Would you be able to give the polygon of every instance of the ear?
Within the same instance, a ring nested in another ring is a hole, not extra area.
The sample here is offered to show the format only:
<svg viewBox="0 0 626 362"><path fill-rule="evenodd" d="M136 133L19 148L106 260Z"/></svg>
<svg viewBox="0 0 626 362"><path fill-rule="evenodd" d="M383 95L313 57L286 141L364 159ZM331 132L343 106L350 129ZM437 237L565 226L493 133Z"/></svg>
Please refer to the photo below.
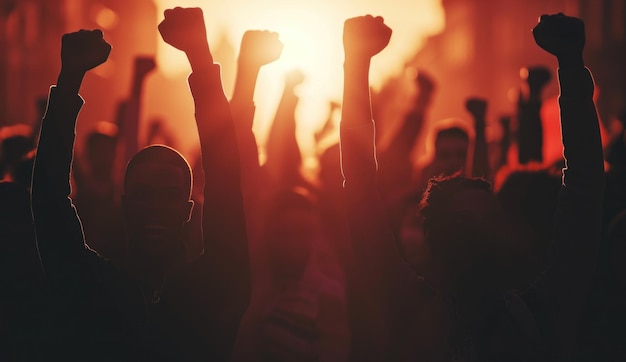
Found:
<svg viewBox="0 0 626 362"><path fill-rule="evenodd" d="M186 204L186 213L187 217L185 221L185 222L189 222L191 220L193 208L195 204L193 200L188 200Z"/></svg>

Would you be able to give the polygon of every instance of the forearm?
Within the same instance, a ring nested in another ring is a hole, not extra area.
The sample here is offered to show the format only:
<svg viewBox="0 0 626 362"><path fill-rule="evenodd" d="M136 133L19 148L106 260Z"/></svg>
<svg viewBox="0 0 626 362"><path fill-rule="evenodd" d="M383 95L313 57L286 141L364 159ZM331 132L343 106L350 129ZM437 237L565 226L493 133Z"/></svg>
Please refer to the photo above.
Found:
<svg viewBox="0 0 626 362"><path fill-rule="evenodd" d="M390 286L397 275L398 267L401 263L395 244L392 232L387 224L376 183L376 162L374 140L374 125L371 115L368 78L369 62L355 63L347 61L345 65L344 102L342 111L341 132L342 171L344 172L348 220L352 247L351 256L352 261L348 272L351 325L359 331L354 337L360 345L355 351L357 356L367 355L371 358L378 359L384 358L385 338L389 317L386 313Z"/></svg>
<svg viewBox="0 0 626 362"><path fill-rule="evenodd" d="M72 162L76 119L84 101L73 91L74 87L64 88L68 83L62 83L57 87L51 87L48 106L43 122L34 166L32 186L32 207L39 251L47 277L57 280L58 275L74 268L77 254L84 251L84 244L81 225L69 196L71 191L70 180L70 173Z"/></svg>
<svg viewBox="0 0 626 362"><path fill-rule="evenodd" d="M355 187L366 184L374 187L376 176L377 165L375 151L375 131L371 111L369 88L369 59L365 61L347 60L344 66L344 88L342 112L340 128L341 138L342 169L345 187Z"/></svg>
<svg viewBox="0 0 626 362"><path fill-rule="evenodd" d="M577 187L580 181L584 187L589 181L597 185L603 183L603 155L598 118L593 98L594 87L592 76L588 69L581 66L572 68L559 68L559 80L561 88L559 103L561 110L561 124L565 158L567 163L564 180L566 188ZM597 190L587 189L595 194L599 194Z"/></svg>
<svg viewBox="0 0 626 362"><path fill-rule="evenodd" d="M475 120L475 138L473 159L472 166L472 177L482 177L486 179L490 179L490 173L488 147L485 131L485 119L481 120Z"/></svg>
<svg viewBox="0 0 626 362"><path fill-rule="evenodd" d="M260 67L253 65L241 60L238 60L237 65L237 74L235 82L235 85L231 102L236 102L244 104L253 103L253 99Z"/></svg>
<svg viewBox="0 0 626 362"><path fill-rule="evenodd" d="M238 300L249 298L250 284L248 248L242 198L239 155L233 122L229 104L223 91L219 64L205 64L190 75L189 84L194 98L196 119L201 144L202 162L205 178L203 220L203 238L205 242L205 259L208 264L212 264L211 269L227 278L231 283L232 297Z"/></svg>
<svg viewBox="0 0 626 362"><path fill-rule="evenodd" d="M128 162L139 150L139 124L140 120L141 98L143 87L143 78L135 74L133 78L133 84L130 98L125 103L123 110L122 121L124 133L124 163Z"/></svg>
<svg viewBox="0 0 626 362"><path fill-rule="evenodd" d="M252 130L255 112L254 95L257 80L260 67L239 59L237 64L237 73L233 95L230 104L241 161L242 181L242 186L244 193L251 192L258 180L259 171L258 148L255 136Z"/></svg>
<svg viewBox="0 0 626 362"><path fill-rule="evenodd" d="M563 185L558 201L556 213L556 230L550 267L545 276L542 292L547 297L556 333L562 346L564 355L568 358L579 338L580 324L592 285L596 267L599 243L601 236L601 223L604 175L602 149L597 115L592 97L593 91L593 83L590 73L583 66L559 70L561 93L560 97L562 132L566 167L563 171Z"/></svg>
<svg viewBox="0 0 626 362"><path fill-rule="evenodd" d="M538 97L532 97L527 100L520 100L519 104L518 115L519 126L518 135L519 160L520 164L525 164L531 162L543 162L543 129L540 115L541 101Z"/></svg>

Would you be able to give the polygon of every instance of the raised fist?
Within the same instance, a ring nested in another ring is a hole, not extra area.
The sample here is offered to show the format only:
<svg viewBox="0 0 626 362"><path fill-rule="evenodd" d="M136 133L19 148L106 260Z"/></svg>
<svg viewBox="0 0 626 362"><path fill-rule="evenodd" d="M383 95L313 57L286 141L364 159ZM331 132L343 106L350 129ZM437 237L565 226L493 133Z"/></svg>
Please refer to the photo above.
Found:
<svg viewBox="0 0 626 362"><path fill-rule="evenodd" d="M420 95L426 96L432 94L435 88L435 82L431 76L431 75L424 71L418 69L417 75L415 79L415 83L419 89Z"/></svg>
<svg viewBox="0 0 626 362"><path fill-rule="evenodd" d="M540 92L551 79L552 76L550 71L545 67L539 66L526 68L522 73L524 79L527 83L532 93L533 92Z"/></svg>
<svg viewBox="0 0 626 362"><path fill-rule="evenodd" d="M164 41L174 47L182 51L187 52L199 49L208 49L208 44L206 34L206 29L203 16L202 9L198 8L183 8L177 7L173 9L164 10L164 20L158 26L159 31Z"/></svg>
<svg viewBox="0 0 626 362"><path fill-rule="evenodd" d="M372 57L384 49L389 42L392 32L390 28L385 25L382 17L375 18L370 15L358 17L347 19L344 24L343 37L344 52L347 56L351 55Z"/></svg>
<svg viewBox="0 0 626 362"><path fill-rule="evenodd" d="M103 63L107 60L111 50L111 46L104 40L102 31L98 30L81 30L77 32L66 34L62 37L62 42L61 57L63 69L78 71L83 73Z"/></svg>
<svg viewBox="0 0 626 362"><path fill-rule="evenodd" d="M139 77L143 77L151 72L156 67L156 63L154 57L148 56L139 56L135 58L134 65L135 74Z"/></svg>
<svg viewBox="0 0 626 362"><path fill-rule="evenodd" d="M466 102L465 106L467 110L473 117L475 121L481 121L485 119L487 107L487 102L485 99L477 98L469 98Z"/></svg>
<svg viewBox="0 0 626 362"><path fill-rule="evenodd" d="M248 30L243 36L240 49L239 60L243 63L261 67L260 66L271 63L279 58L283 49L283 45L279 38L279 34L275 32L255 30Z"/></svg>
<svg viewBox="0 0 626 362"><path fill-rule="evenodd" d="M583 21L577 18L569 17L561 13L554 15L542 15L538 23L533 30L533 35L537 44L543 49L559 58L566 57L582 57L582 53L585 41L585 33Z"/></svg>

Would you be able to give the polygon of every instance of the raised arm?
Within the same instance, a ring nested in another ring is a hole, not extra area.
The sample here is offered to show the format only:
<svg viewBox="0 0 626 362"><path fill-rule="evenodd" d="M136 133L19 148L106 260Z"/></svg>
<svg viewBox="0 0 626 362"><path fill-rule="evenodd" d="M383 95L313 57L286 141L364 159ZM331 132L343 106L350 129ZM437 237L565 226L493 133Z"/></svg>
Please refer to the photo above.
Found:
<svg viewBox="0 0 626 362"><path fill-rule="evenodd" d="M300 168L302 161L301 154L296 137L296 126L295 111L299 101L299 97L295 94L295 88L304 81L304 74L298 70L292 70L285 76L285 87L274 118L268 137L266 145L267 162L264 167L270 182L278 188L288 188L297 185L301 178Z"/></svg>
<svg viewBox="0 0 626 362"><path fill-rule="evenodd" d="M537 162L541 163L543 160L543 128L540 113L542 104L541 95L543 89L549 81L551 77L550 73L545 67L532 67L527 69L525 79L528 86L528 97L524 98L520 93L518 104L518 120L519 124L517 133L518 137L518 159L520 164L526 164L530 162Z"/></svg>
<svg viewBox="0 0 626 362"><path fill-rule="evenodd" d="M472 177L480 177L490 180L490 173L488 147L485 131L486 125L486 121L487 101L479 98L471 98L466 101L466 108L473 118L474 124L475 135L471 174Z"/></svg>
<svg viewBox="0 0 626 362"><path fill-rule="evenodd" d="M258 146L252 130L255 108L253 99L258 75L261 67L278 59L282 51L283 45L278 38L278 34L273 32L256 30L249 30L244 35L241 42L240 51L237 62L237 74L233 96L230 103L241 161L242 179L242 189L247 210L249 208L248 204L257 196L257 189L260 185L259 180L259 169Z"/></svg>
<svg viewBox="0 0 626 362"><path fill-rule="evenodd" d="M348 271L348 297L350 318L352 331L352 360L384 360L386 344L386 301L390 279L390 271L399 259L392 232L388 226L376 185L375 129L371 111L369 87L370 58L386 47L391 35L391 29L386 26L380 17L365 16L349 19L345 22L343 37L345 55L343 104L340 128L342 167L352 250L352 264Z"/></svg>
<svg viewBox="0 0 626 362"><path fill-rule="evenodd" d="M427 112L430 106L435 88L435 82L425 71L418 71L415 81L418 88L418 94L412 107L404 119L400 128L387 148L378 155L380 163L379 176L379 184L381 191L385 197L396 194L400 191L404 194L406 190L412 187L411 177L413 172L413 167L411 159L411 152L424 127Z"/></svg>
<svg viewBox="0 0 626 362"><path fill-rule="evenodd" d="M47 278L55 284L68 282L78 277L84 263L80 260L86 251L81 224L70 198L70 172L72 163L76 121L79 112L83 104L83 100L78 94L83 78L87 71L103 63L107 60L111 47L104 39L101 30L83 31L63 35L61 54L62 66L56 86L51 86L47 109L43 122L34 167L32 186L32 208L39 251Z"/></svg>
<svg viewBox="0 0 626 362"><path fill-rule="evenodd" d="M122 117L118 125L123 135L124 143L124 164L130 160L139 150L139 139L138 141L141 104L144 82L147 75L155 69L156 65L154 57L136 57L134 61L133 75L130 95L123 106Z"/></svg>
<svg viewBox="0 0 626 362"><path fill-rule="evenodd" d="M204 252L197 264L203 277L207 284L204 288L212 303L211 312L217 319L210 329L221 332L215 335L216 345L225 344L232 345L240 319L248 305L250 296L250 269L244 212L240 183L240 170L239 155L229 103L222 88L220 64L214 64L207 40L202 10L198 8L176 8L164 12L165 18L159 25L159 30L165 42L186 53L193 72L189 77L189 83L194 100L196 122L200 140L203 170L205 174L204 199L202 226L204 245Z"/></svg>
<svg viewBox="0 0 626 362"><path fill-rule="evenodd" d="M546 301L548 314L554 326L561 354L563 360L573 360L580 332L581 320L593 279L601 234L601 218L604 181L603 155L597 114L593 100L594 84L589 70L585 68L582 55L585 38L583 21L559 14L550 16L543 15L533 31L537 44L545 50L556 56L559 65L560 105L562 135L566 167L563 171L563 181L556 214L555 240L551 264L539 289Z"/></svg>

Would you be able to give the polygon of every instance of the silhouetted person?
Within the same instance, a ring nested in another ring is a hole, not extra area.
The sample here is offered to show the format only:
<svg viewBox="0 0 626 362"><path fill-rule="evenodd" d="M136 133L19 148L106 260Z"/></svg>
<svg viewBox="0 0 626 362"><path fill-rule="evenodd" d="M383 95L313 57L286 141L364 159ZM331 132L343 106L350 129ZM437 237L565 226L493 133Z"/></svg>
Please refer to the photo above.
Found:
<svg viewBox="0 0 626 362"><path fill-rule="evenodd" d="M520 170L510 173L496 194L498 199L504 210L508 213L509 217L516 225L518 232L524 235L522 239L527 245L524 249L528 251L530 259L529 263L525 268L521 268L517 277L521 283L517 288L525 288L548 269L550 257L550 252L553 236L553 226L557 202L557 198L561 183L561 175L549 170Z"/></svg>
<svg viewBox="0 0 626 362"><path fill-rule="evenodd" d="M194 71L189 78L202 150L202 164L206 174L203 217L204 253L191 264L185 263L183 231L193 206L190 196L192 175L188 163L177 151L165 146L148 147L134 156L127 166L122 201L128 244L126 263L122 269L117 269L86 248L79 220L69 197L69 175L76 118L83 102L78 93L83 76L90 69L106 61L111 48L103 39L100 31L85 31L64 35L62 49L62 67L56 88L52 86L35 165L32 205L38 244L47 279L60 300L69 321L66 328L71 336L68 355L95 360L229 360L239 322L248 304L250 292L250 274L240 182L238 154L229 105L222 88L219 65L214 64L207 42L202 12L199 8L177 9L165 11L165 19L159 26L162 37L169 44L185 52Z"/></svg>
<svg viewBox="0 0 626 362"><path fill-rule="evenodd" d="M412 153L416 141L420 134L423 130L426 119L426 115L431 103L435 89L435 84L433 79L425 72L419 71L415 79L415 83L418 88L418 93L409 112L404 118L400 128L387 148L380 151L379 163L380 169L379 184L384 198L392 200L402 197L408 190L413 188L411 177L413 168Z"/></svg>
<svg viewBox="0 0 626 362"><path fill-rule="evenodd" d="M459 177L439 178L431 181L422 201L421 213L425 218L425 238L429 253L428 269L422 278L418 278L401 262L391 230L386 223L376 187L376 162L373 143L374 125L371 119L368 81L369 59L387 45L391 32L380 18L364 17L347 20L344 27L345 72L343 111L341 129L342 157L354 262L349 300L353 337L352 360L413 360L470 361L574 360L585 306L596 261L598 240L600 236L603 181L603 158L597 117L592 98L593 81L583 62L584 28L581 20L560 15L543 16L533 31L537 44L558 58L561 90L560 100L563 140L567 162L557 208L552 262L546 274L523 297L509 291L510 273L519 267L519 238L485 180Z"/></svg>
<svg viewBox="0 0 626 362"><path fill-rule="evenodd" d="M346 356L347 343L342 343L347 334L342 299L342 290L333 281L321 274L316 265L310 261L315 259L314 246L319 243L320 233L317 209L305 191L291 189L301 177L299 170L301 162L295 136L294 110L297 99L292 88L302 80L289 79L277 113L272 136L268 143L268 162L270 170L260 170L256 140L252 131L254 111L253 95L259 68L279 58L282 47L277 34L267 31L250 30L245 33L241 45L235 89L231 103L242 161L243 189L253 266L253 298L240 328L234 359L243 361L284 359L307 360L313 357Z"/></svg>
<svg viewBox="0 0 626 362"><path fill-rule="evenodd" d="M435 176L444 175L448 176L457 173L466 174L467 161L469 152L470 140L467 131L457 126L453 126L438 130L435 137L433 160L422 169L418 171L417 185L418 191L423 192L429 179Z"/></svg>
<svg viewBox="0 0 626 362"><path fill-rule="evenodd" d="M622 127L622 131L613 143L608 147L606 159L609 165L609 169L607 172L606 179L605 207L603 215L605 228L606 230L610 222L622 211L626 208L626 116L626 111L623 111L619 118Z"/></svg>
<svg viewBox="0 0 626 362"><path fill-rule="evenodd" d="M263 251L267 264L267 275L263 291L256 295L241 326L235 356L236 361L273 361L282 360L305 361L337 361L346 360L348 353L348 331L343 290L339 283L323 273L317 259L321 236L318 208L310 195L302 188L276 191L269 200L263 228Z"/></svg>
<svg viewBox="0 0 626 362"><path fill-rule="evenodd" d="M84 162L77 162L73 170L73 174L76 187L75 196L75 204L80 216L84 234L89 247L105 258L110 259L116 262L121 262L124 257L125 251L124 233L118 189L114 178L115 162L119 137L116 125L103 122L99 124L101 129L97 129L87 136L85 146L85 153Z"/></svg>
<svg viewBox="0 0 626 362"><path fill-rule="evenodd" d="M502 137L499 143L499 154L497 166L497 171L508 163L508 156L511 144L512 139L511 120L511 116L503 116L499 118L499 122L502 128Z"/></svg>
<svg viewBox="0 0 626 362"><path fill-rule="evenodd" d="M551 77L550 71L543 67L531 67L526 70L526 80L528 87L528 94L525 98L521 93L518 102L518 129L517 133L518 147L518 158L520 164L526 164L532 161L540 163L543 161L543 125L542 127L540 112L542 104L541 93L546 84L550 81Z"/></svg>
<svg viewBox="0 0 626 362"><path fill-rule="evenodd" d="M285 86L267 139L266 146L267 161L263 168L268 183L267 186L277 188L286 188L296 186L303 186L305 183L301 174L302 158L296 137L296 123L295 112L299 99L294 89L304 81L304 74L298 70L293 70L288 72L285 78Z"/></svg>
<svg viewBox="0 0 626 362"><path fill-rule="evenodd" d="M244 202L244 208L246 216L246 223L251 257L253 298L259 290L263 291L263 269L267 262L263 257L262 232L262 226L265 218L263 212L264 194L267 184L262 175L259 160L258 147L255 136L252 130L255 111L254 94L259 71L265 65L277 60L282 52L283 46L277 33L268 31L248 30L243 34L237 64L237 73L233 95L230 103L241 162L242 181L241 185Z"/></svg>
<svg viewBox="0 0 626 362"><path fill-rule="evenodd" d="M474 143L474 149L472 155L472 163L471 176L476 177L481 177L487 179L491 179L491 174L489 162L488 147L485 131L487 124L486 120L487 102L485 99L477 98L469 98L466 102L465 107L472 116L474 125L475 136Z"/></svg>

